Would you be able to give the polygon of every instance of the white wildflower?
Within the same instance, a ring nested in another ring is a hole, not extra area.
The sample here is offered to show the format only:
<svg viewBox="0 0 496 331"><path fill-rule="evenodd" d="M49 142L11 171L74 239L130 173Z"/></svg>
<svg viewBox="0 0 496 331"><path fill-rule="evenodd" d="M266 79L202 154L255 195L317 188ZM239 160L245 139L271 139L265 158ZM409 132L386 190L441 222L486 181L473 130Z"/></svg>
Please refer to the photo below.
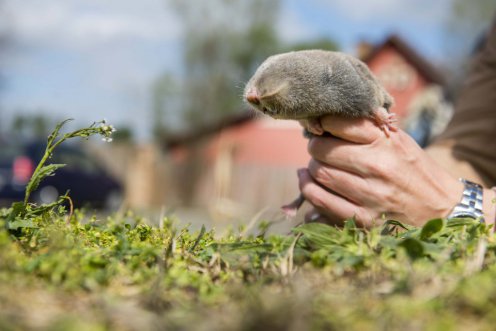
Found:
<svg viewBox="0 0 496 331"><path fill-rule="evenodd" d="M106 119L103 119L100 123L99 130L100 128L100 134L103 136L102 140L106 142L111 142L113 139L109 136L113 135L111 134L116 131L115 127L113 125L109 124L107 124Z"/></svg>

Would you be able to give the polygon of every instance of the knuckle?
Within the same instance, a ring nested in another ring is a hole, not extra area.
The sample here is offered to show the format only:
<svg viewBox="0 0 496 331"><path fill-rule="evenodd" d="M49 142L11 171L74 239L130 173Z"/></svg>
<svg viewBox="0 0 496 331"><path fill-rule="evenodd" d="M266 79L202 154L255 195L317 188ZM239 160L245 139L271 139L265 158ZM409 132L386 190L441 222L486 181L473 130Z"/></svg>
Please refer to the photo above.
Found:
<svg viewBox="0 0 496 331"><path fill-rule="evenodd" d="M365 227L369 227L374 224L377 219L380 218L380 214L379 216L372 212L367 209L360 207L355 212L354 218L356 222L359 226Z"/></svg>
<svg viewBox="0 0 496 331"><path fill-rule="evenodd" d="M325 184L329 182L331 178L331 174L330 170L326 167L315 162L314 161L310 167L310 172L313 178L318 182L322 184Z"/></svg>
<svg viewBox="0 0 496 331"><path fill-rule="evenodd" d="M378 162L372 162L367 165L367 169L370 174L375 177L387 177L388 173L387 168L387 166L382 163Z"/></svg>
<svg viewBox="0 0 496 331"><path fill-rule="evenodd" d="M360 207L356 209L354 214L353 216L356 222L357 221L359 223L364 223L368 220L369 216L369 213L363 208Z"/></svg>
<svg viewBox="0 0 496 331"><path fill-rule="evenodd" d="M327 209L327 205L326 200L324 195L320 193L311 186L304 186L301 191L303 195L308 202L315 207L320 208Z"/></svg>
<svg viewBox="0 0 496 331"><path fill-rule="evenodd" d="M309 200L310 203L315 207L323 209L327 209L325 201L320 197L316 196L312 196Z"/></svg>
<svg viewBox="0 0 496 331"><path fill-rule="evenodd" d="M381 201L383 206L389 209L390 207L394 207L400 205L401 201L401 197L400 199L401 194L394 189L390 187L384 187L379 194L379 201Z"/></svg>
<svg viewBox="0 0 496 331"><path fill-rule="evenodd" d="M318 137L311 137L309 140L307 147L307 150L310 155L315 158L318 158L322 153L322 139L321 139Z"/></svg>
<svg viewBox="0 0 496 331"><path fill-rule="evenodd" d="M389 191L385 198L385 202L386 201L385 205L389 207L396 207L401 205L402 203L402 199L400 199L400 195L401 196L398 192L392 190L390 191Z"/></svg>
<svg viewBox="0 0 496 331"><path fill-rule="evenodd" d="M307 152L312 156L314 156L315 151L316 147L316 139L312 137L312 138L309 139L307 146Z"/></svg>

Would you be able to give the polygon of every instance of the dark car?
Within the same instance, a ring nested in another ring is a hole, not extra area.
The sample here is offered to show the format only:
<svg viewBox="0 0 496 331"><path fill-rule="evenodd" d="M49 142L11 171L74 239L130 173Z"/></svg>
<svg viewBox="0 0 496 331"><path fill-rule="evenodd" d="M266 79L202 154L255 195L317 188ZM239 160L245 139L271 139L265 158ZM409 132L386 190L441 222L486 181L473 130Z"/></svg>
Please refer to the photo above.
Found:
<svg viewBox="0 0 496 331"><path fill-rule="evenodd" d="M49 159L49 163L62 163L67 165L57 170L54 176L50 176L43 180L37 190L33 192L31 200L35 202L49 203L56 200L58 196L64 194L69 190L69 195L75 206L90 205L97 208L116 208L122 199L122 185L111 176L99 164L76 145L62 144L55 151L53 156ZM45 148L45 142L25 142L0 140L0 202L4 205L9 202L23 200L26 185L39 161L43 156Z"/></svg>

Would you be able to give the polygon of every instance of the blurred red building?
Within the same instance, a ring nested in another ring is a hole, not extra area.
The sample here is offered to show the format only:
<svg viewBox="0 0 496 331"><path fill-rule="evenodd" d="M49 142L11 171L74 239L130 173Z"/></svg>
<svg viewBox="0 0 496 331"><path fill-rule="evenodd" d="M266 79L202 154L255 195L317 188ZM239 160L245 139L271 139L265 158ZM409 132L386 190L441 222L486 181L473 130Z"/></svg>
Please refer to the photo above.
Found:
<svg viewBox="0 0 496 331"><path fill-rule="evenodd" d="M443 78L436 68L420 55L403 40L400 37L393 35L376 47L369 46L365 43L361 43L358 47L358 56L365 62L395 100L395 104L393 111L398 115L401 124L411 115L411 112L415 110L412 104L414 101L424 94L426 90L434 86L443 86L444 82Z"/></svg>

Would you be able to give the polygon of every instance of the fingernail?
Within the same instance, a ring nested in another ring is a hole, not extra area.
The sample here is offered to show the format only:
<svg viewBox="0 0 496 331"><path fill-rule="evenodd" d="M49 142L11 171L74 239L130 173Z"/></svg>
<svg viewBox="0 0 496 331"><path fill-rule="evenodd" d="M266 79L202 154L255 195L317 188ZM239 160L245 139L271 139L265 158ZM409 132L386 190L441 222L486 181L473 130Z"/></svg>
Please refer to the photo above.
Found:
<svg viewBox="0 0 496 331"><path fill-rule="evenodd" d="M309 218L310 221L313 222L317 221L321 216L320 213L313 213Z"/></svg>

